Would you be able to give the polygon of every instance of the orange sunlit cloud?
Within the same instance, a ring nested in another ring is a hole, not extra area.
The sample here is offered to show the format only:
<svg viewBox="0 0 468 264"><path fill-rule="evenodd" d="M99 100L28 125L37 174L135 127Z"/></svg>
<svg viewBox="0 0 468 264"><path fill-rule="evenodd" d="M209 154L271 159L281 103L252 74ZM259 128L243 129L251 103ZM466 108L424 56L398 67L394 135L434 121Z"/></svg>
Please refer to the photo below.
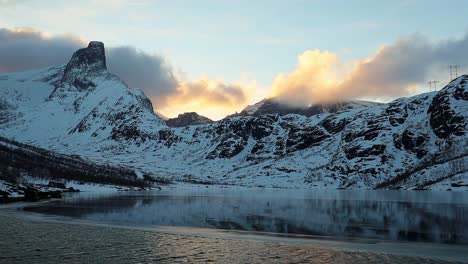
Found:
<svg viewBox="0 0 468 264"><path fill-rule="evenodd" d="M269 97L275 97L285 103L296 105L306 105L354 99L357 98L386 99L411 95L419 91L427 75L433 72L439 66L433 58L437 55L433 46L427 41L418 36L412 36L408 38L403 38L392 44L382 47L370 58L355 61L351 63L344 62L339 58L338 54L325 51L315 50L306 51L299 56L296 68L288 73L279 74L275 79ZM422 67L421 62L427 61L430 66Z"/></svg>
<svg viewBox="0 0 468 264"><path fill-rule="evenodd" d="M161 107L157 108L157 111L167 117L174 117L181 113L188 112L196 112L200 114L216 120L222 119L227 115L240 111L248 102L255 90L255 82L248 84L226 84L218 80L204 78L196 81L186 82L182 83L177 89L177 93L172 95L167 98L167 104Z"/></svg>

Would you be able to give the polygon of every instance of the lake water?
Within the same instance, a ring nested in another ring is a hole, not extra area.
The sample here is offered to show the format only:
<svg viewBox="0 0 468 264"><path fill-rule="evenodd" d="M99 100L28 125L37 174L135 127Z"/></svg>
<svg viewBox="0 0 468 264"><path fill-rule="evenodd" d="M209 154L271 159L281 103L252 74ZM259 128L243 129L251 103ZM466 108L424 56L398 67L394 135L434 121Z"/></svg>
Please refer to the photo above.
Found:
<svg viewBox="0 0 468 264"><path fill-rule="evenodd" d="M468 244L468 192L395 191L333 191L268 189L236 190L209 187L193 189L171 189L159 191L113 193L101 195L82 193L67 195L64 200L24 207L25 211L64 217L83 221L135 227L154 228L169 227L202 228L213 230L233 230L262 235L266 234L270 235L342 241L369 240L408 242L428 242L442 244Z"/></svg>

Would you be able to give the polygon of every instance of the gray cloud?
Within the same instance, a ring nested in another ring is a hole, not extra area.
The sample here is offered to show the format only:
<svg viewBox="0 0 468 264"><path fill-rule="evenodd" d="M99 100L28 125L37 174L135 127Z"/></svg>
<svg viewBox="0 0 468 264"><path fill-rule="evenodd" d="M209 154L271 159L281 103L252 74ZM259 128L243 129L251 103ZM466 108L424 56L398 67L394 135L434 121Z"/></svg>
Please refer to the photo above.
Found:
<svg viewBox="0 0 468 264"><path fill-rule="evenodd" d="M286 74L279 75L273 86L272 94L287 103L304 105L326 101L344 100L362 97L384 98L392 98L410 95L418 91L417 86L425 86L429 79L447 80L449 76L448 65L458 64L462 66L462 71L468 60L468 34L459 39L452 39L436 43L432 42L422 35L416 34L401 39L378 50L370 59L358 61L355 66L342 77L336 72L342 72L346 67L346 63L340 61L337 54L317 50L304 52L299 58L298 66L292 71Z"/></svg>
<svg viewBox="0 0 468 264"><path fill-rule="evenodd" d="M41 32L30 29L14 30L0 29L0 72L12 72L44 67L63 64L67 62L70 58L72 53L83 45L79 40L68 37L63 37L45 38Z"/></svg>
<svg viewBox="0 0 468 264"><path fill-rule="evenodd" d="M161 56L148 54L130 46L122 46L120 47L106 47L106 53L108 70L121 78L131 87L144 89L145 93L153 102L156 108L164 107L175 98L179 101L186 101L190 99L186 96L194 96L200 100L206 97L220 105L225 104L244 103L246 97L241 87L233 85L218 83L214 89L207 89L202 81L192 82L187 82L180 80L176 77L172 68ZM87 45L85 42L71 36L47 37L40 31L29 29L13 30L0 28L0 72L12 72L57 65L66 64L76 50Z"/></svg>
<svg viewBox="0 0 468 264"><path fill-rule="evenodd" d="M460 39L449 40L439 43L432 43L426 38L420 35L415 35L402 39L391 45L383 47L371 60L360 62L356 69L351 73L343 84L340 90L349 90L353 96L400 96L410 94L413 86L424 84L430 79L435 78L444 78L448 77L448 65L456 64L463 65L468 59L468 34Z"/></svg>
<svg viewBox="0 0 468 264"><path fill-rule="evenodd" d="M174 75L172 69L165 61L162 57L155 55L150 55L140 51L133 47L116 47L107 49L106 53L109 71L120 77L131 87L135 87L143 89L148 97L150 97L156 105L160 106L167 103L168 97L177 93L177 88L179 85L179 81Z"/></svg>

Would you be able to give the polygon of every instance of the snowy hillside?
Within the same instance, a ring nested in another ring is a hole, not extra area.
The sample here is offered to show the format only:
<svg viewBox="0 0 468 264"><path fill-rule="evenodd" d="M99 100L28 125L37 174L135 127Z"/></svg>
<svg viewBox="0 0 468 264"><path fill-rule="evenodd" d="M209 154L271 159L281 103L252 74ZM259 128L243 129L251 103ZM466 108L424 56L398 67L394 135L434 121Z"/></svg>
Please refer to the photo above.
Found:
<svg viewBox="0 0 468 264"><path fill-rule="evenodd" d="M290 114L265 114L230 117L211 124L171 128L153 112L151 103L140 90L131 89L116 76L107 71L103 43L91 42L89 47L77 51L67 65L26 72L0 75L0 135L8 138L64 153L83 156L94 161L122 165L176 180L240 185L300 188L404 188L463 189L468 182L468 138L467 134L468 104L468 76L462 76L453 81L440 91L396 100L390 103L359 108L351 107L310 116Z"/></svg>

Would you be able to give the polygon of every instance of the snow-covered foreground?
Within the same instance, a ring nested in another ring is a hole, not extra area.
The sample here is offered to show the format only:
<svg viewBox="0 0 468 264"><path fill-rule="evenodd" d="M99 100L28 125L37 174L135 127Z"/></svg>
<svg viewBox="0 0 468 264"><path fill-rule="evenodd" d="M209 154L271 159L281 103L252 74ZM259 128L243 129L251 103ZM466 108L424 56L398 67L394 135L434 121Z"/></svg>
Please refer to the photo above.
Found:
<svg viewBox="0 0 468 264"><path fill-rule="evenodd" d="M61 153L81 156L96 162L130 167L140 175L147 173L177 181L254 187L371 189L382 188L465 190L468 183L468 139L467 135L468 103L468 75L461 76L439 91L396 100L391 103L316 115L308 117L301 115L271 115L231 117L211 124L170 129L153 111L151 103L141 90L128 88L118 77L108 72L105 66L104 46L93 41L89 47L78 51L67 65L19 73L0 74L0 135Z"/></svg>

